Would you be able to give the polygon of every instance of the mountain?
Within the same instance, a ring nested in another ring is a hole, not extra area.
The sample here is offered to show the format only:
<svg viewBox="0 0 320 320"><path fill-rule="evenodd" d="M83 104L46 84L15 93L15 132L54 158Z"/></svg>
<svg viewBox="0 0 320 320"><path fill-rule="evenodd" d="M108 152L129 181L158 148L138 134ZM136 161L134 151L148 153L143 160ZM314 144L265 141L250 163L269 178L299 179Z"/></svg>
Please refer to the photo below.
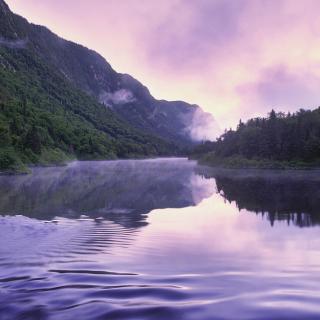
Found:
<svg viewBox="0 0 320 320"><path fill-rule="evenodd" d="M217 126L211 114L203 112L199 106L190 104L180 101L174 101L156 100L150 93L148 89L130 75L115 72L102 56L82 46L60 38L44 27L30 24L24 19L11 13L9 9L4 2L0 0L2 9L1 24L2 45L13 48L20 48L24 47L32 50L37 57L45 60L47 64L56 69L56 73L63 77L73 85L113 111L121 118L137 129L155 135L179 146L185 146L193 142L204 140L212 137L212 132L217 131Z"/></svg>
<svg viewBox="0 0 320 320"><path fill-rule="evenodd" d="M98 102L96 98L82 90L56 67L57 60L63 53L57 49L54 56L53 45L63 44L66 42L54 35L45 28L30 24L24 19L12 13L4 2L0 0L0 170L21 168L25 163L57 163L69 158L90 159L101 159L172 155L179 151L176 145L149 133L135 128L118 116L115 112ZM77 60L70 55L70 61ZM98 55L88 50L94 57ZM78 45L68 44L72 47Z"/></svg>

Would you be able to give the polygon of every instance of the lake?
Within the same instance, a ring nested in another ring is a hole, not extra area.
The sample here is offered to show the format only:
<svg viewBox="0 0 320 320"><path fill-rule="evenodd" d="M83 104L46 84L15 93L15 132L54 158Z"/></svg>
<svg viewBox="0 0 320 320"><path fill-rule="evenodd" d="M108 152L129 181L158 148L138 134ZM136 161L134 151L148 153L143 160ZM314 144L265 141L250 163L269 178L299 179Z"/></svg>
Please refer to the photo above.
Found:
<svg viewBox="0 0 320 320"><path fill-rule="evenodd" d="M198 320L231 319L320 319L320 171L220 170L199 166L195 162L184 159L153 159L93 162L74 162L65 167L34 168L31 175L0 176L0 320L19 319L23 320L124 319Z"/></svg>

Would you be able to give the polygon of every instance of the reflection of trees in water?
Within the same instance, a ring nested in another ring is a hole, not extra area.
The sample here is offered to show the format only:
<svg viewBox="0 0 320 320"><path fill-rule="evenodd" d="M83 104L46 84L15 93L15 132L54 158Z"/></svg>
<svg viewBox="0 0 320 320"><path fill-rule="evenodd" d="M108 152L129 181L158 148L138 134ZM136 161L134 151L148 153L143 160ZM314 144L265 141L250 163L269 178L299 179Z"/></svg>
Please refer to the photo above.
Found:
<svg viewBox="0 0 320 320"><path fill-rule="evenodd" d="M41 219L50 219L56 216L73 217L78 217L83 214L93 217L103 216L126 227L138 227L146 224L146 214L154 209L165 208L179 208L194 205L197 200L193 196L194 186L190 182L194 169L194 163L183 160L172 160L117 161L105 162L77 162L67 167L53 168L37 168L32 175L18 176L0 176L0 214L20 214Z"/></svg>
<svg viewBox="0 0 320 320"><path fill-rule="evenodd" d="M228 202L235 202L239 210L244 209L254 212L267 218L273 226L275 221L283 220L301 227L317 225L320 224L320 175L318 171L298 172L290 172L230 170L213 170L206 172L199 172L209 178L215 177L217 190Z"/></svg>

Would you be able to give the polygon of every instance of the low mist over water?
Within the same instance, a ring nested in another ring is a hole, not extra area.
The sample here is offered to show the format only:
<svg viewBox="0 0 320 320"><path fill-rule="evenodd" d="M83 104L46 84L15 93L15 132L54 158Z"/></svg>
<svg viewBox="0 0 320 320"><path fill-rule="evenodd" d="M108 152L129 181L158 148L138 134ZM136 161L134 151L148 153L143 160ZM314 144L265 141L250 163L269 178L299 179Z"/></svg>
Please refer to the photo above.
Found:
<svg viewBox="0 0 320 320"><path fill-rule="evenodd" d="M166 159L95 162L74 162L65 167L53 168L34 168L32 175L0 176L0 320L19 319L162 319L316 319L320 318L318 284L320 276L320 241L319 237L320 171L299 171L217 170L199 166L193 160Z"/></svg>
<svg viewBox="0 0 320 320"><path fill-rule="evenodd" d="M45 219L51 219L57 216L72 218L78 218L82 215L87 215L91 217L106 217L121 223L139 223L146 219L143 215L154 209L163 208L180 208L195 205L205 197L209 196L214 192L214 188L208 188L208 183L199 182L200 177L193 172L197 163L179 159L168 159L142 160L74 162L65 167L35 168L32 175L0 176L0 213L12 215L19 214L34 218Z"/></svg>

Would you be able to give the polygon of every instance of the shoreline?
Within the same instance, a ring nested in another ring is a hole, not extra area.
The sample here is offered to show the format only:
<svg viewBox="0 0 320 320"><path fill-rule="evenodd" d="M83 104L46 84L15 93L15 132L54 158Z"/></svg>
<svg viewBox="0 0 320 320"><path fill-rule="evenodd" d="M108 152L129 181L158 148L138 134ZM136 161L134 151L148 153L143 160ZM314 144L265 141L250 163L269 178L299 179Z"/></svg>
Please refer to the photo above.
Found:
<svg viewBox="0 0 320 320"><path fill-rule="evenodd" d="M320 170L320 163L316 162L312 163L305 162L297 160L287 161L276 161L265 159L248 159L240 157L218 158L205 156L203 157L189 157L190 160L196 160L199 165L204 165L213 168L225 169L234 170L272 170L283 171L287 170L291 171L304 170Z"/></svg>
<svg viewBox="0 0 320 320"><path fill-rule="evenodd" d="M188 157L170 156L164 156L162 157L158 156L156 157L147 157L129 158L107 159L74 159L67 161L59 163L48 163L28 164L23 167L15 169L11 169L0 171L0 176L21 175L25 175L32 174L32 169L41 168L45 168L64 167L69 165L75 162L101 162L124 161L129 161L158 160L181 160L196 161L192 159L188 159Z"/></svg>

